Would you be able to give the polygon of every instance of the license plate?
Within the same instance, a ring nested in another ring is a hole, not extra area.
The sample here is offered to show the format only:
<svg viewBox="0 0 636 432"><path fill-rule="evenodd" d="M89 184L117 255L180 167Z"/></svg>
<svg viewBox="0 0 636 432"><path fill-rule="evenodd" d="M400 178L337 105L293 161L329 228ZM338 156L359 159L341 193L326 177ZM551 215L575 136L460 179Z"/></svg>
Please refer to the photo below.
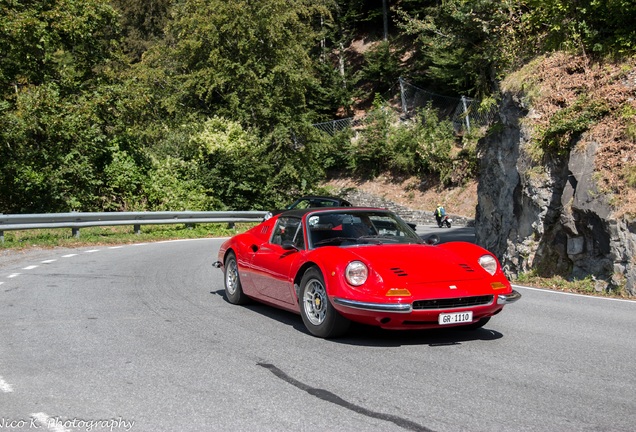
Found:
<svg viewBox="0 0 636 432"><path fill-rule="evenodd" d="M462 323L472 322L473 318L473 311L467 311L465 312L452 313L444 314L439 314L438 319L438 323L441 325L457 324Z"/></svg>

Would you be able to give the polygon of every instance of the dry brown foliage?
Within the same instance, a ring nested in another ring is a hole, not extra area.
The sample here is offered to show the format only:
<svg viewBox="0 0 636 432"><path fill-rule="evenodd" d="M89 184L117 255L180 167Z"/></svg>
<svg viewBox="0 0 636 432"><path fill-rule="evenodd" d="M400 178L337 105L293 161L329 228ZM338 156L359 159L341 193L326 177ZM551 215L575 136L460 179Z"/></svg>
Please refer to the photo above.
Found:
<svg viewBox="0 0 636 432"><path fill-rule="evenodd" d="M591 142L598 143L596 163L597 179L601 192L611 194L610 203L614 206L616 215L636 214L636 137L634 131L636 124L636 57L619 63L591 62L585 57L561 53L556 53L531 65L531 72L519 73L507 83L508 87L532 93L532 113L529 120L536 130L544 130L549 127L551 118L560 110L570 107L584 96L590 101L602 102L609 111L600 121L592 125L581 137L580 145ZM518 82L523 79L532 80L531 86L537 86L532 92Z"/></svg>

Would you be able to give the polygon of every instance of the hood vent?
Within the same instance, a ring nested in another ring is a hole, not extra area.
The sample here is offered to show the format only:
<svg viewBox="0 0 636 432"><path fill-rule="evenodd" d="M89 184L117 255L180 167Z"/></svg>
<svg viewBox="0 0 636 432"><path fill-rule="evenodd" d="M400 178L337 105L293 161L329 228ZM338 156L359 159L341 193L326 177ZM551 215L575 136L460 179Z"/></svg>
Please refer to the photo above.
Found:
<svg viewBox="0 0 636 432"><path fill-rule="evenodd" d="M466 271L471 273L475 271L472 267L466 264L459 264L461 268L465 270Z"/></svg>
<svg viewBox="0 0 636 432"><path fill-rule="evenodd" d="M392 271L393 271L396 276L400 277L404 277L408 276L408 273L402 269L398 267L394 267L389 269Z"/></svg>

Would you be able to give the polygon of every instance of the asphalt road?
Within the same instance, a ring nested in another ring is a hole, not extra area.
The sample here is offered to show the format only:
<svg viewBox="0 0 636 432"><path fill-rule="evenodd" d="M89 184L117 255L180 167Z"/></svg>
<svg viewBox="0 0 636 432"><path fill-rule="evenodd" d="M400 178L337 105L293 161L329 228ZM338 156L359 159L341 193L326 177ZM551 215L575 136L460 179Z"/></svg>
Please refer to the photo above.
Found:
<svg viewBox="0 0 636 432"><path fill-rule="evenodd" d="M473 332L454 331L392 332L357 326L343 339L329 341L315 338L306 333L299 316L258 305L239 307L225 302L221 271L210 266L221 241L210 239L122 246L34 251L0 254L0 429L54 431L357 431L634 431L636 423L636 302L602 299L520 288L524 297L491 320L484 329Z"/></svg>
<svg viewBox="0 0 636 432"><path fill-rule="evenodd" d="M418 225L416 228L416 233L425 239L432 235L438 236L441 242L458 241L462 241L474 243L475 239L474 227L454 226L450 228L440 228L434 225Z"/></svg>

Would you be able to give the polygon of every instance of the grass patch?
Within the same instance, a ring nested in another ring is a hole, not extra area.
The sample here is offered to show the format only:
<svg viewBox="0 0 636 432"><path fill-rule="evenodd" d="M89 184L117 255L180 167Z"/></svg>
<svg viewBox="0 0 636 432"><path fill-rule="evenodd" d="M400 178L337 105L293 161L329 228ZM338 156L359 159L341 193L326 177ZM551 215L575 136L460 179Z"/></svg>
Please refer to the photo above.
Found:
<svg viewBox="0 0 636 432"><path fill-rule="evenodd" d="M525 272L520 274L515 282L520 284L543 289L549 289L564 292L615 298L633 298L625 293L624 289L620 289L608 291L597 291L595 287L595 281L593 277L589 276L583 279L579 279L569 280L560 276L544 277L537 276L535 271Z"/></svg>
<svg viewBox="0 0 636 432"><path fill-rule="evenodd" d="M0 249L23 249L33 247L47 248L60 247L76 247L92 245L102 245L125 244L177 239L220 237L230 236L243 232L256 225L256 223L238 223L232 228L226 223L218 224L198 224L191 228L180 224L154 225L142 225L139 234L134 233L133 226L94 227L81 229L79 238L72 235L71 228L8 231L4 231L4 242L0 244Z"/></svg>
<svg viewBox="0 0 636 432"><path fill-rule="evenodd" d="M578 98L571 106L558 110L550 119L547 128L541 131L541 136L539 139L543 148L554 154L561 156L567 155L571 149L573 144L577 142L579 135L586 131L594 124L604 117L610 110L605 102L591 99L587 94L582 94Z"/></svg>

